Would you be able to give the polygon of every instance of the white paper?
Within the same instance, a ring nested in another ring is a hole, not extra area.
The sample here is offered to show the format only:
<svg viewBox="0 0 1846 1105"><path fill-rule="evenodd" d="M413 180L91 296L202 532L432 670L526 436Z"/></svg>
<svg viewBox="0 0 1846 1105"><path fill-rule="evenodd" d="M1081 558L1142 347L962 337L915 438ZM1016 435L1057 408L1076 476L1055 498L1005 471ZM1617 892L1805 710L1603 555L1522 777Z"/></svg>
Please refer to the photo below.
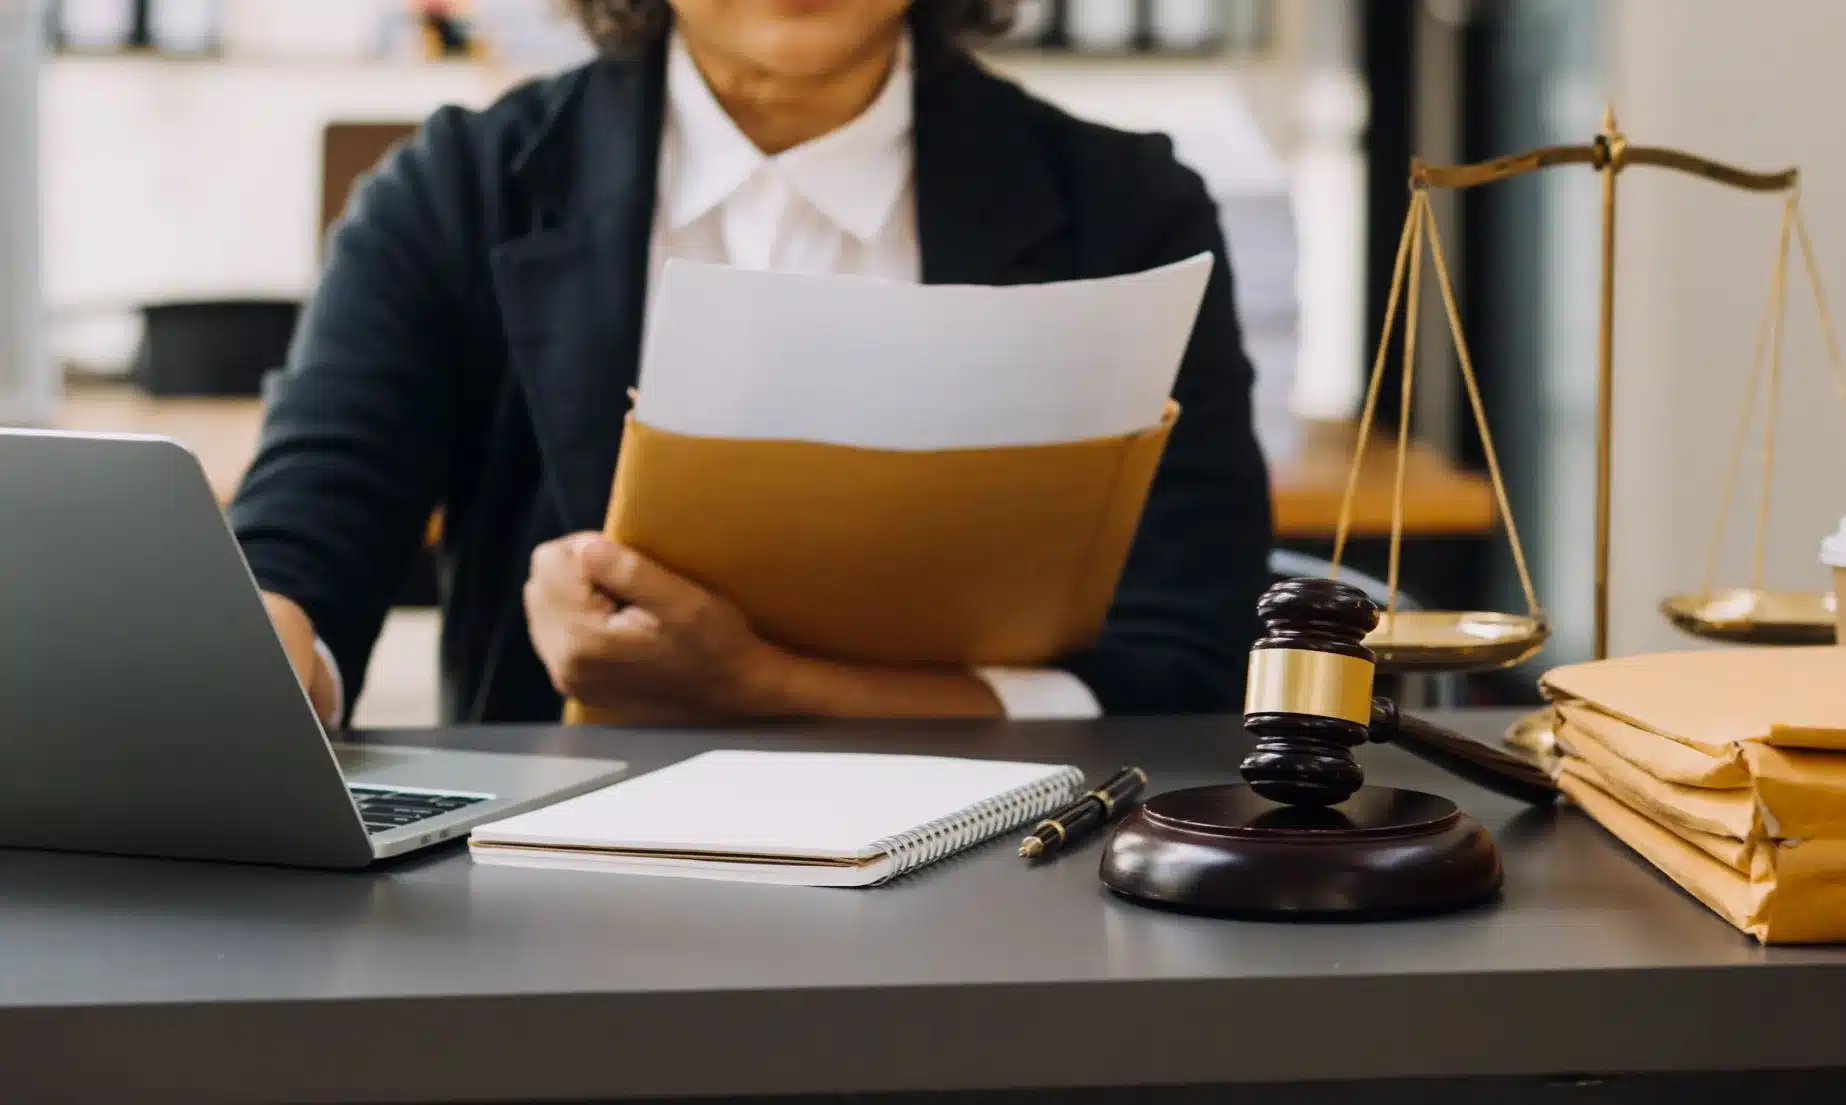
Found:
<svg viewBox="0 0 1846 1105"><path fill-rule="evenodd" d="M648 323L635 417L650 427L684 435L734 439L793 440L872 448L918 450L1050 444L1126 435L1157 425L1172 391L1210 273L1212 256L1202 253L1186 260L1133 275L1061 283L1002 287L918 284L852 277L781 274L671 260L664 267Z"/></svg>

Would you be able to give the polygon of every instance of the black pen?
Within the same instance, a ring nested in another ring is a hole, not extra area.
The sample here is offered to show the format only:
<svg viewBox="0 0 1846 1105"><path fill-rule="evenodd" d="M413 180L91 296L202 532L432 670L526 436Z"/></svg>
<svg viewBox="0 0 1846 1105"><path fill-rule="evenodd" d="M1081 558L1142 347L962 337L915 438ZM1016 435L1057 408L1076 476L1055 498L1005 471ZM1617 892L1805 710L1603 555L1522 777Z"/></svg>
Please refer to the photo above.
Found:
<svg viewBox="0 0 1846 1105"><path fill-rule="evenodd" d="M1088 791L1073 804L1055 815L1039 822L1019 847L1019 856L1029 859L1035 859L1061 849L1132 806L1149 781L1145 771L1137 767L1125 767L1100 787Z"/></svg>

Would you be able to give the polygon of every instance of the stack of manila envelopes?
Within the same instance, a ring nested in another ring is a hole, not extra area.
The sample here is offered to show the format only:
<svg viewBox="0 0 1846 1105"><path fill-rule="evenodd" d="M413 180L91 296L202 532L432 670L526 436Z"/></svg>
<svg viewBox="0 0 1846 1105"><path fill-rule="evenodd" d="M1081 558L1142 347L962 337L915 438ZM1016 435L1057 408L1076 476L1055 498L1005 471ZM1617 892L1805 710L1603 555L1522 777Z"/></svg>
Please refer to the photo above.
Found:
<svg viewBox="0 0 1846 1105"><path fill-rule="evenodd" d="M1846 648L1825 647L1694 651L1628 657L1554 669L1541 682L1557 714L1560 787L1587 813L1728 922L1766 943L1846 942Z"/></svg>
<svg viewBox="0 0 1846 1105"><path fill-rule="evenodd" d="M605 528L611 537L735 603L764 638L804 654L851 662L928 666L1037 666L1090 644L1102 628L1179 407L1171 398L1214 262L1208 253L1120 277L1007 287L926 285L845 277L771 273L670 261L650 313L635 404L626 421ZM618 722L622 717L570 703L567 721Z"/></svg>

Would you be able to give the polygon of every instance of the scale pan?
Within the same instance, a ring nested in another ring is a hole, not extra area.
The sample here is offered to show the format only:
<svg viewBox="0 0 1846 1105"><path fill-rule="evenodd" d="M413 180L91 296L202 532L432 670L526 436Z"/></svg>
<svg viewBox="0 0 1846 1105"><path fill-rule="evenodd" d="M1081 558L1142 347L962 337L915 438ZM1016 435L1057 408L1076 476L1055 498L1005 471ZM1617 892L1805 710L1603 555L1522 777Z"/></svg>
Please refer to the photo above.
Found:
<svg viewBox="0 0 1846 1105"><path fill-rule="evenodd" d="M1548 771L1555 774L1560 755L1556 738L1557 716L1553 707L1546 706L1521 715L1506 731L1503 738L1506 744L1525 753Z"/></svg>
<svg viewBox="0 0 1846 1105"><path fill-rule="evenodd" d="M1548 625L1542 618L1528 615L1475 611L1399 611L1384 618L1363 642L1375 655L1379 671L1394 673L1457 673L1490 671L1512 666L1539 652L1549 635Z"/></svg>
<svg viewBox="0 0 1846 1105"><path fill-rule="evenodd" d="M1661 604L1661 610L1676 627L1693 636L1725 642L1767 645L1809 645L1834 643L1837 635L1836 599L1832 592L1790 592L1736 588L1670 597Z"/></svg>

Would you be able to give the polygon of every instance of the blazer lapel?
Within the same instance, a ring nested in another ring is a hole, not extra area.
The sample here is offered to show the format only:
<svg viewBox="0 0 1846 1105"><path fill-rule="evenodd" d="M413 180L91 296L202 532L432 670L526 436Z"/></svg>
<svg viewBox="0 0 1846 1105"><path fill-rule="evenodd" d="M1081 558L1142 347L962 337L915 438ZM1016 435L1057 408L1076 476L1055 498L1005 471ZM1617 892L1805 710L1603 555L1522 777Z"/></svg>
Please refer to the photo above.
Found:
<svg viewBox="0 0 1846 1105"><path fill-rule="evenodd" d="M1068 220L1060 191L1029 126L1020 114L1024 97L954 48L920 34L917 41L917 75L914 124L918 229L925 283L1001 285L1044 282L1074 275L1058 234Z"/></svg>
<svg viewBox="0 0 1846 1105"><path fill-rule="evenodd" d="M512 165L530 210L531 233L493 248L491 265L513 368L523 389L547 475L547 486L566 531L602 528L620 444L628 390L637 380L646 297L664 88L664 49L632 61L601 61L584 70L572 88L563 89L538 134Z"/></svg>

